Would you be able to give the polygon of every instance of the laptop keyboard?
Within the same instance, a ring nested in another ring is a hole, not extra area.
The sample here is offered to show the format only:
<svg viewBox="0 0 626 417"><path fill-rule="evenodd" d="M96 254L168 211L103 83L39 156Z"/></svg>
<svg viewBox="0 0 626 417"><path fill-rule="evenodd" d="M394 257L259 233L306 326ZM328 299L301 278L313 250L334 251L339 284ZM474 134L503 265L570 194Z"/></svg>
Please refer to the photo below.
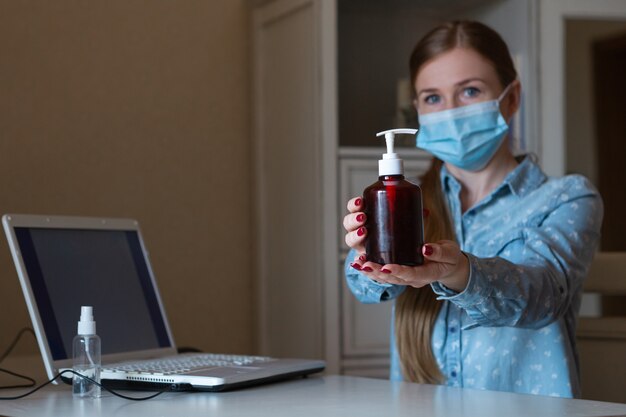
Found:
<svg viewBox="0 0 626 417"><path fill-rule="evenodd" d="M263 363L272 360L271 357L239 355L213 354L192 354L144 361L106 365L103 367L109 371L117 371L135 373L144 373L164 375L168 375L181 373L216 367L227 366L246 366Z"/></svg>

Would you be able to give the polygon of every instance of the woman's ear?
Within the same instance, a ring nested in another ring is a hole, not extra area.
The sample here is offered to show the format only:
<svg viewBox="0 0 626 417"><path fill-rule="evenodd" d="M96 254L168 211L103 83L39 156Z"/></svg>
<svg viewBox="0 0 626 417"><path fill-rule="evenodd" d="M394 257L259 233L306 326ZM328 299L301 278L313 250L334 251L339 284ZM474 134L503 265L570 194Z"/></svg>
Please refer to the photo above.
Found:
<svg viewBox="0 0 626 417"><path fill-rule="evenodd" d="M511 119L519 109L521 101L521 84L518 78L512 82L510 89L510 91L505 98L504 109L505 114L503 115L507 121L510 121Z"/></svg>

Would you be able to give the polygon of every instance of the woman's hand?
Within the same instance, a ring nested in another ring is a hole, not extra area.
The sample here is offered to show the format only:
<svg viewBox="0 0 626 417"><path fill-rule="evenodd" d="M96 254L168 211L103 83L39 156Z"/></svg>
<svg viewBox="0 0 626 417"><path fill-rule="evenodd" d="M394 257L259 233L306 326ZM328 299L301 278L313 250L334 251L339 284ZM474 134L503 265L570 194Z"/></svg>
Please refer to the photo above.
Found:
<svg viewBox="0 0 626 417"><path fill-rule="evenodd" d="M461 252L460 248L455 241L443 240L436 243L425 244L422 249L425 260L424 264L420 266L406 266L394 264L381 265L367 261L361 253L355 258L351 266L377 282L382 283L405 285L419 288L437 281L454 291L461 292L466 288L469 278L469 262L466 256Z"/></svg>
<svg viewBox="0 0 626 417"><path fill-rule="evenodd" d="M350 200L347 205L349 213L344 217L343 224L346 231L345 240L346 244L358 253L351 266L377 282L412 286L417 288L422 287L436 281L457 292L463 291L467 285L469 277L469 262L467 258L461 251L457 243L453 241L443 240L436 243L425 244L422 249L425 260L424 264L420 266L406 266L394 264L381 265L373 262L366 261L364 242L368 232L364 226L366 219L365 215L362 211L362 197L357 197ZM428 218L428 211L424 209L424 218Z"/></svg>
<svg viewBox="0 0 626 417"><path fill-rule="evenodd" d="M367 233L366 229L364 226L366 219L365 214L361 211L363 202L362 197L356 197L348 201L347 207L349 213L344 217L343 224L344 227L347 232L345 236L345 241L348 246L353 249L356 250L359 255L364 255L365 251L364 241Z"/></svg>

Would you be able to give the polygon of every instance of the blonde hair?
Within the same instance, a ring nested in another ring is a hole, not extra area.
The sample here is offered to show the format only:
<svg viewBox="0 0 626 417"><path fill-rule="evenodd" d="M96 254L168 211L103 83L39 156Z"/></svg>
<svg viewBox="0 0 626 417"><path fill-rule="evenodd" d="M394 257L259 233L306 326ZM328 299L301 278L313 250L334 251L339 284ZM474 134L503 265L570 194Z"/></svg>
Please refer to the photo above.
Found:
<svg viewBox="0 0 626 417"><path fill-rule="evenodd" d="M419 289L408 287L397 299L395 309L395 337L403 373L407 380L422 383L443 383L444 379L434 357L431 344L432 330L441 306L429 285ZM517 76L507 45L496 31L481 23L472 21L456 21L442 24L431 31L418 42L410 58L410 74L413 85L422 66L431 59L456 47L465 47L473 49L492 63L503 87L510 84ZM425 222L425 241L454 240L455 236L453 225L445 201L440 180L441 160L433 159L430 168L421 178L424 206L430 213Z"/></svg>
<svg viewBox="0 0 626 417"><path fill-rule="evenodd" d="M435 360L431 346L431 336L434 323L442 304L437 301L430 286L420 288L409 287L396 299L395 314L395 328L396 342L404 377L412 382L427 383L442 383L444 379ZM430 215L425 219L425 242L431 242L454 238L454 233L443 195L439 177L442 163L439 159L433 159L431 166L421 179L424 206L430 211Z"/></svg>

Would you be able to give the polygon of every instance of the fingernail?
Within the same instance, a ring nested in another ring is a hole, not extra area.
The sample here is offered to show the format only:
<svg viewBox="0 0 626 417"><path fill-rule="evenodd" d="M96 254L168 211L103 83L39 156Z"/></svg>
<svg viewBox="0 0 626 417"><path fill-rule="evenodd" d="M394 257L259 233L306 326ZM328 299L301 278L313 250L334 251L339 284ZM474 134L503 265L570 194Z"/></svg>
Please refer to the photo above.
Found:
<svg viewBox="0 0 626 417"><path fill-rule="evenodd" d="M365 218L365 215L362 213L357 215L356 220L359 222L363 222Z"/></svg>
<svg viewBox="0 0 626 417"><path fill-rule="evenodd" d="M434 250L432 246L428 245L424 245L423 250L423 254L426 256L430 256L433 254Z"/></svg>
<svg viewBox="0 0 626 417"><path fill-rule="evenodd" d="M357 235L359 236L363 236L365 233L365 229L362 227L360 227L357 231Z"/></svg>
<svg viewBox="0 0 626 417"><path fill-rule="evenodd" d="M365 255L360 255L359 258L360 261L365 262L367 259Z"/></svg>
<svg viewBox="0 0 626 417"><path fill-rule="evenodd" d="M361 198L357 198L354 203L356 206L360 206L362 204L362 200Z"/></svg>
<svg viewBox="0 0 626 417"><path fill-rule="evenodd" d="M371 267L367 266L366 266L362 268L363 271L368 272L373 272L373 269Z"/></svg>
<svg viewBox="0 0 626 417"><path fill-rule="evenodd" d="M423 217L428 217L430 213L430 211L428 209L424 208L423 211Z"/></svg>
<svg viewBox="0 0 626 417"><path fill-rule="evenodd" d="M382 273L389 274L391 273L391 271L387 269L383 268L381 270Z"/></svg>
<svg viewBox="0 0 626 417"><path fill-rule="evenodd" d="M357 270L361 270L361 266L359 264L355 263L351 263L351 267Z"/></svg>

